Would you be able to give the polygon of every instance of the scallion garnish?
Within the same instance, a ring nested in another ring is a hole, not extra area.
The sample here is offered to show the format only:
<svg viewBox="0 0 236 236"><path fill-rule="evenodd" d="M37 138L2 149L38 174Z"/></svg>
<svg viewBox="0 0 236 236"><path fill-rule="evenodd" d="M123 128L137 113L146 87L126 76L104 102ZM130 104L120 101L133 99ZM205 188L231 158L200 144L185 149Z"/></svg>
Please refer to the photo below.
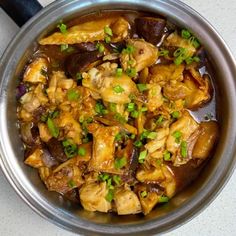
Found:
<svg viewBox="0 0 236 236"><path fill-rule="evenodd" d="M139 163L144 163L144 161L147 155L147 150L143 150L145 151L140 152L138 160L139 160Z"/></svg>
<svg viewBox="0 0 236 236"><path fill-rule="evenodd" d="M116 169L120 169L124 167L127 163L127 161L125 157L121 157L123 158L116 158L115 160L115 164L114 164Z"/></svg>

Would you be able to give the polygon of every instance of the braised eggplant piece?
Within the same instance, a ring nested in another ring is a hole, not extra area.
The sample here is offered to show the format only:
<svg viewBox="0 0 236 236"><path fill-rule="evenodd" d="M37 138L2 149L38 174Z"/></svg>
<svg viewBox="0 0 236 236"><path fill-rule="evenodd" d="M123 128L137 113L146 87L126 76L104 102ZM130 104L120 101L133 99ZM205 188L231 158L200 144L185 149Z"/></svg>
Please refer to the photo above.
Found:
<svg viewBox="0 0 236 236"><path fill-rule="evenodd" d="M139 17L135 19L136 29L137 27L137 32L140 37L145 39L146 41L151 43L155 45L159 42L164 33L164 31L166 24L166 20L160 18L148 17Z"/></svg>
<svg viewBox="0 0 236 236"><path fill-rule="evenodd" d="M76 74L79 73L83 72L89 69L90 66L91 68L91 64L97 61L101 58L101 54L97 51L94 51L90 52L86 52L73 54L67 57L65 64L67 72L70 73L68 74L74 78L76 78Z"/></svg>
<svg viewBox="0 0 236 236"><path fill-rule="evenodd" d="M42 181L49 191L57 192L70 201L80 204L86 211L113 212L119 215L142 214L147 215L156 207L167 202L197 178L209 159L213 156L219 133L216 110L215 91L207 53L200 41L188 30L175 26L166 19L141 12L119 12L102 13L79 18L67 23L63 22L58 23L54 31L45 37L40 39L37 50L25 67L16 94L18 105L17 112L21 137L25 148L25 164L37 170Z"/></svg>

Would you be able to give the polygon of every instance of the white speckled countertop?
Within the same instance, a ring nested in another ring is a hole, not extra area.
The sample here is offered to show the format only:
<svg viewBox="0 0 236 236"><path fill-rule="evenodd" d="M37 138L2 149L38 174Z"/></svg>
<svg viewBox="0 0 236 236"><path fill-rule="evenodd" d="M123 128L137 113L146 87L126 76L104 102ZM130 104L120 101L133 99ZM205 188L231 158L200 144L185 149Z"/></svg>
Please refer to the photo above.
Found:
<svg viewBox="0 0 236 236"><path fill-rule="evenodd" d="M66 231L50 223L32 211L16 194L6 180L1 170L0 171L0 236L26 236L30 235L37 236L71 236L75 234ZM235 172L223 190L210 206L199 215L189 222L177 229L166 234L169 236L186 236L196 236L200 235L205 236L230 236L236 235L236 172ZM184 2L192 7L209 20L223 37L228 45L229 45L235 57L236 57L236 0L182 0ZM18 30L18 28L5 14L0 7L0 20L1 24L0 31L0 56L11 39ZM39 0L44 6L52 2L52 0Z"/></svg>

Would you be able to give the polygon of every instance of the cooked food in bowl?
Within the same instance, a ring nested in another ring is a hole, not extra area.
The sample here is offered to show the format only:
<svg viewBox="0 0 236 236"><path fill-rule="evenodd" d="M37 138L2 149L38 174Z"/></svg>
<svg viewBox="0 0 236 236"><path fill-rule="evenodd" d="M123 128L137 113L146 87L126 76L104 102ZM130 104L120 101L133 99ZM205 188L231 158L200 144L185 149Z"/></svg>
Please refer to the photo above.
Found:
<svg viewBox="0 0 236 236"><path fill-rule="evenodd" d="M216 117L215 91L209 69L209 63L204 48L198 40L190 31L178 27L162 17L139 12L117 11L89 15L66 23L60 22L52 33L39 40L37 49L22 73L21 81L17 89L19 127L25 150L25 164L37 169L40 177L49 191L55 191L72 200L80 202L83 208L89 211L112 212L122 215L142 213L146 216L156 205L165 203L195 179L210 158L218 136L218 127Z"/></svg>

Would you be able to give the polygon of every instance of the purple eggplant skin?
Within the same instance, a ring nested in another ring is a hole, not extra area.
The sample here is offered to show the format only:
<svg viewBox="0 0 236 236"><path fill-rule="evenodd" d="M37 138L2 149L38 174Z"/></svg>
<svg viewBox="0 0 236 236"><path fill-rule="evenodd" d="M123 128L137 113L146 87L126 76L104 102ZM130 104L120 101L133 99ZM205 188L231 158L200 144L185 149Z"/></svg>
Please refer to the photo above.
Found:
<svg viewBox="0 0 236 236"><path fill-rule="evenodd" d="M27 92L27 88L26 84L22 83L21 83L17 86L16 91L16 98L19 99Z"/></svg>
<svg viewBox="0 0 236 236"><path fill-rule="evenodd" d="M139 35L139 37L143 38L148 42L153 43L151 44L157 45L160 41L164 33L166 25L166 20L160 18L148 17L139 17L135 19L135 23L138 35Z"/></svg>
<svg viewBox="0 0 236 236"><path fill-rule="evenodd" d="M58 161L61 163L67 161L65 160L69 160L68 159L65 153L64 152L63 146L62 145L60 141L59 141L55 138L51 138L46 144L47 148L52 156Z"/></svg>
<svg viewBox="0 0 236 236"><path fill-rule="evenodd" d="M34 126L33 122L23 122L25 123L21 123L20 127L21 137L24 143L30 146L34 146L40 143L39 138L39 131L37 126Z"/></svg>
<svg viewBox="0 0 236 236"><path fill-rule="evenodd" d="M92 52L88 52L78 53L72 54L67 57L65 61L65 67L67 72L72 78L76 78L76 74L79 73L83 72L87 70L91 64L99 60L102 56L98 51L90 51Z"/></svg>

